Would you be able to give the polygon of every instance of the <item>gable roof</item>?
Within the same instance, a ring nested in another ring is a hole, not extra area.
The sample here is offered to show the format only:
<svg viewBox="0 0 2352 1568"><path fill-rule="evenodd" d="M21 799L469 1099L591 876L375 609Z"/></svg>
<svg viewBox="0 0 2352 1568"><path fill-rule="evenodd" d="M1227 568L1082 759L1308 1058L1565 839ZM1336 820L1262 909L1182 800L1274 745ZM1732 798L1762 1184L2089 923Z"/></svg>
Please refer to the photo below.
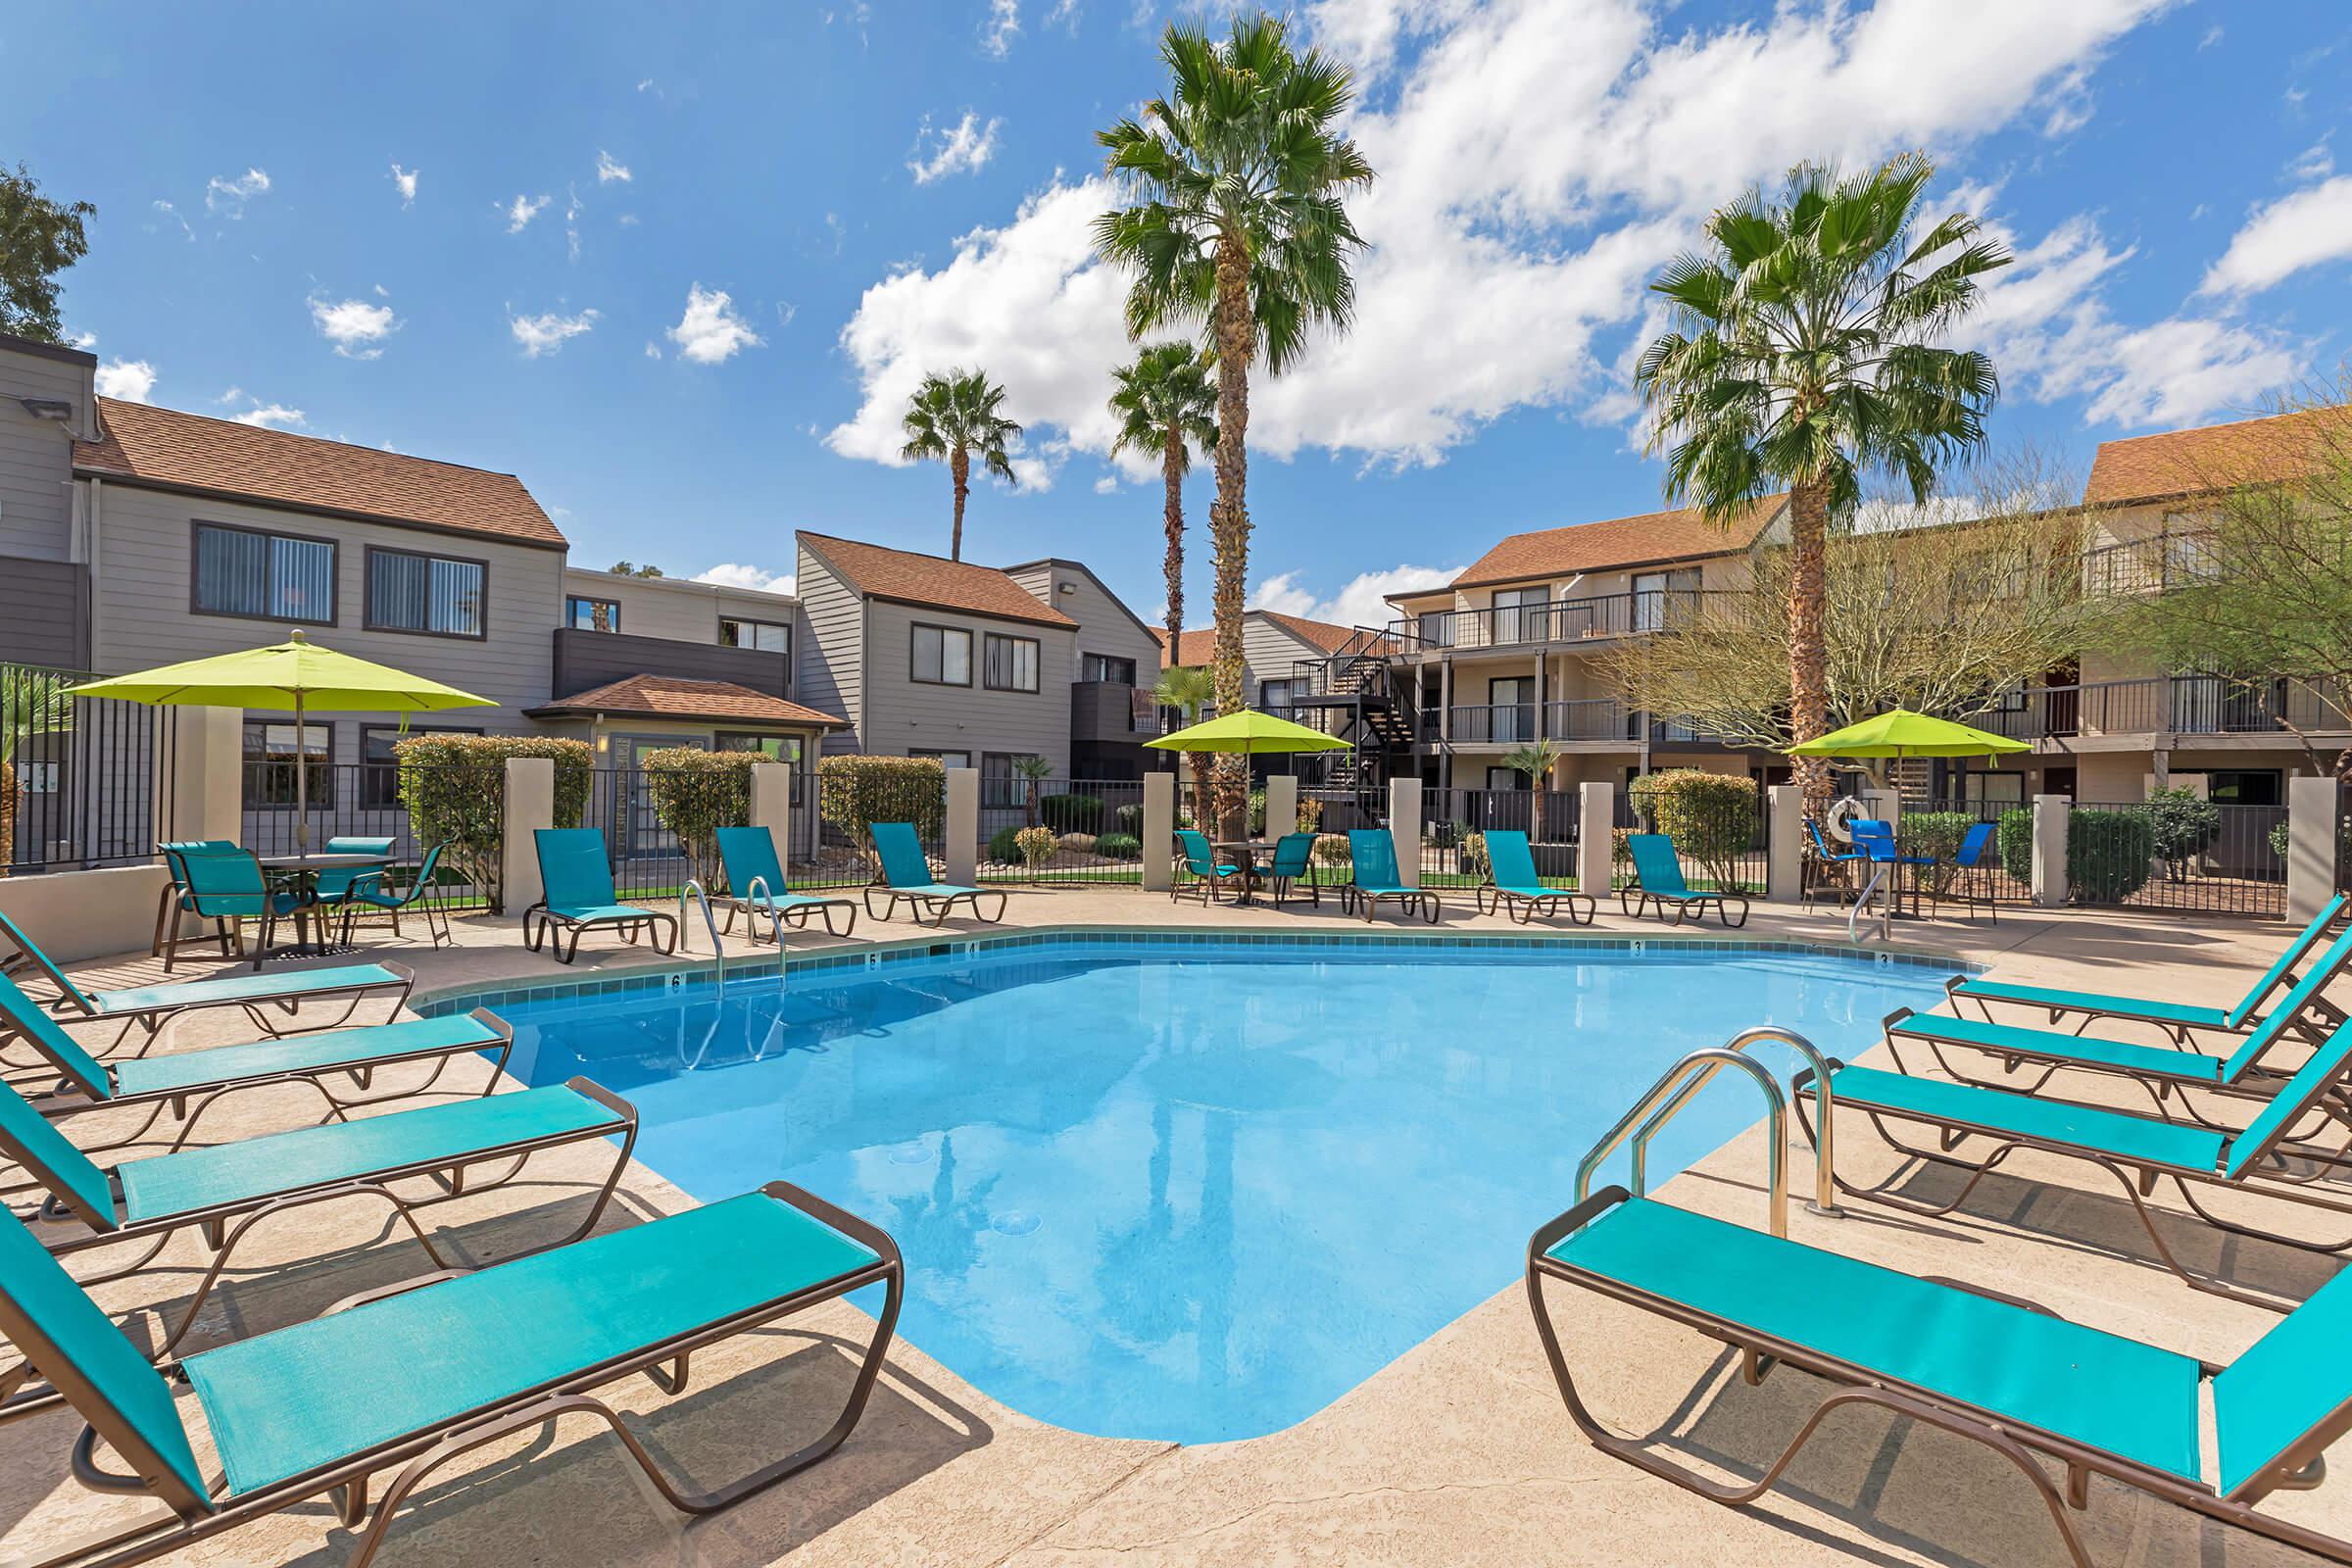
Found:
<svg viewBox="0 0 2352 1568"><path fill-rule="evenodd" d="M1356 628L1259 609L1245 611L1245 619L1257 616L1327 654L1336 652L1355 634ZM1152 633L1161 644L1163 667L1206 665L1214 657L1214 627L1183 630L1174 660L1168 658L1164 628Z"/></svg>
<svg viewBox="0 0 2352 1568"><path fill-rule="evenodd" d="M2237 485L2279 482L2307 476L2332 450L2352 451L2352 409L2332 407L2101 443L2097 450L2083 497L2085 506L2114 506L2173 499L2230 489Z"/></svg>
<svg viewBox="0 0 2352 1568"><path fill-rule="evenodd" d="M1750 546L1785 507L1786 494L1762 498L1722 525L1708 521L1696 508L1672 510L1510 535L1501 540L1454 579L1449 587L1458 589L1736 553Z"/></svg>
<svg viewBox="0 0 2352 1568"><path fill-rule="evenodd" d="M560 716L577 714L622 714L687 720L720 720L846 729L849 720L730 682L690 679L640 673L528 710L531 716Z"/></svg>
<svg viewBox="0 0 2352 1568"><path fill-rule="evenodd" d="M853 589L866 597L1065 628L1075 628L1078 622L1037 599L1001 569L803 530L799 537L813 548Z"/></svg>
<svg viewBox="0 0 2352 1568"><path fill-rule="evenodd" d="M75 472L113 480L340 516L383 521L552 549L566 548L564 537L516 476L104 397L96 399L104 437L74 444Z"/></svg>

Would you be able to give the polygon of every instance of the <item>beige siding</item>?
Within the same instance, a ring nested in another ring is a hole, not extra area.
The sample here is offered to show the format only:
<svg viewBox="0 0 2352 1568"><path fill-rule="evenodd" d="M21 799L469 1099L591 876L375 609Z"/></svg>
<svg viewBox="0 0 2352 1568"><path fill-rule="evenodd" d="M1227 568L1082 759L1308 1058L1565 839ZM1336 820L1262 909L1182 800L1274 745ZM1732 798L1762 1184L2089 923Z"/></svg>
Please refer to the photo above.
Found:
<svg viewBox="0 0 2352 1568"><path fill-rule="evenodd" d="M865 671L866 618L864 601L804 541L798 545L797 584L806 635L799 639L795 683L796 699L816 710L848 718L852 727L830 733L824 746L828 754L866 751Z"/></svg>
<svg viewBox="0 0 2352 1568"><path fill-rule="evenodd" d="M104 563L99 577L94 666L113 674L279 642L289 628L277 621L194 614L191 610L193 525L198 519L330 539L338 543L336 623L304 627L307 636L325 646L440 681L496 701L498 708L460 710L440 721L501 732L542 733L520 710L548 699L552 670L552 627L561 607L564 557L562 552L182 496L109 481L103 491ZM486 561L486 638L477 640L364 630L366 549L369 544ZM357 760L360 727L387 715L335 715L337 760Z"/></svg>
<svg viewBox="0 0 2352 1568"><path fill-rule="evenodd" d="M1245 615L1243 625L1244 655L1249 673L1248 699L1256 707L1264 682L1292 680L1295 662L1301 660L1319 660L1325 657L1321 649L1261 616Z"/></svg>
<svg viewBox="0 0 2352 1568"><path fill-rule="evenodd" d="M794 597L684 580L627 578L601 571L570 567L564 574L564 594L612 601L620 607L621 620L617 629L625 634L715 645L720 617L760 620L793 626L796 645L801 633L798 603Z"/></svg>
<svg viewBox="0 0 2352 1568"><path fill-rule="evenodd" d="M997 620L946 611L870 600L866 607L868 662L865 670L863 750L878 755L906 755L920 751L967 751L976 766L985 751L1046 757L1057 776L1065 776L1070 760L1068 680L1054 678L1073 661L1077 633L1067 628ZM917 683L910 679L911 628L918 623L970 630L972 637L972 684L968 687ZM1040 691L1033 693L991 691L984 686L985 635L992 633L1034 638L1040 643Z"/></svg>
<svg viewBox="0 0 2352 1568"><path fill-rule="evenodd" d="M0 347L0 555L58 562L74 559L71 487L72 436L85 428L92 398L90 367ZM77 411L72 424L34 417L20 401L26 398L68 402Z"/></svg>
<svg viewBox="0 0 2352 1568"><path fill-rule="evenodd" d="M1139 683L1148 687L1154 678L1161 654L1158 642L1090 571L1072 563L1050 561L1007 570L1007 575L1039 600L1078 622L1080 631L1072 642L1067 669L1058 676L1058 685L1080 680L1083 656L1089 654L1133 660ZM1047 670L1046 679L1054 680L1054 671Z"/></svg>

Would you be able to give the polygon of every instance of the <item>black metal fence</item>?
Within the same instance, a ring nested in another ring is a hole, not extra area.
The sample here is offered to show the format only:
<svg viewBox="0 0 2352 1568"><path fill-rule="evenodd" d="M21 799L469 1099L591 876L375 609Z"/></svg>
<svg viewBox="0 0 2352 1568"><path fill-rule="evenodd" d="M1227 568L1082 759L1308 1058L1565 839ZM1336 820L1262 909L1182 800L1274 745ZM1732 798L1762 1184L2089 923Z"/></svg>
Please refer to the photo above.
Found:
<svg viewBox="0 0 2352 1568"><path fill-rule="evenodd" d="M1934 857L1936 865L1907 869L1905 888L1923 890L1935 897L2021 906L2032 903L2032 811L2020 803L1979 799L1940 799L1905 806L1896 824L1899 855ZM1956 860L1971 829L1988 821L1995 831L1972 864L1961 866Z"/></svg>
<svg viewBox="0 0 2352 1568"><path fill-rule="evenodd" d="M152 858L160 825L169 837L169 813L159 822L157 781L168 774L177 728L174 710L122 701L73 696L72 687L98 678L90 673L28 665L0 664L0 861L12 875L134 863Z"/></svg>
<svg viewBox="0 0 2352 1568"><path fill-rule="evenodd" d="M861 887L879 880L867 823L896 821L911 823L935 871L945 869L945 773L900 775L855 772L828 779L820 772L809 790L816 804L814 819L796 812L788 878L793 888ZM809 832L798 831L807 822Z"/></svg>
<svg viewBox="0 0 2352 1568"><path fill-rule="evenodd" d="M1577 847L1581 838L1581 802L1574 791L1423 787L1421 884L1436 887L1471 887L1485 882L1491 872L1484 835L1496 830L1526 833L1540 880L1548 886L1575 887Z"/></svg>
<svg viewBox="0 0 2352 1568"><path fill-rule="evenodd" d="M449 844L435 877L452 905L474 908L488 903L488 886L503 856L504 772L500 767L429 767L383 762L308 764L306 813L298 809L291 759L242 762L242 845L263 857L342 850L374 852L380 844L391 858L390 887L403 885L402 872L416 868L436 842ZM425 804L421 822L408 805L412 797Z"/></svg>
<svg viewBox="0 0 2352 1568"><path fill-rule="evenodd" d="M977 873L982 882L1103 885L1140 885L1145 848L1143 833L1143 783L1139 780L1098 781L983 777L980 785ZM1257 816L1263 817L1263 793L1252 798Z"/></svg>
<svg viewBox="0 0 2352 1568"><path fill-rule="evenodd" d="M1769 855L1769 822L1764 799L1752 786L1744 791L1730 788L1701 795L1686 791L1664 796L1622 790L1615 795L1617 831L1613 852L1613 886L1623 887L1633 879L1631 857L1624 840L1633 832L1664 834L1673 844L1686 884L1695 891L1722 891L1760 897L1766 888Z"/></svg>
<svg viewBox="0 0 2352 1568"><path fill-rule="evenodd" d="M2283 807L2228 805L2178 795L2159 800L2122 803L2077 803L2070 812L2067 850L2069 894L2074 904L2277 917L2285 912L2286 812Z"/></svg>

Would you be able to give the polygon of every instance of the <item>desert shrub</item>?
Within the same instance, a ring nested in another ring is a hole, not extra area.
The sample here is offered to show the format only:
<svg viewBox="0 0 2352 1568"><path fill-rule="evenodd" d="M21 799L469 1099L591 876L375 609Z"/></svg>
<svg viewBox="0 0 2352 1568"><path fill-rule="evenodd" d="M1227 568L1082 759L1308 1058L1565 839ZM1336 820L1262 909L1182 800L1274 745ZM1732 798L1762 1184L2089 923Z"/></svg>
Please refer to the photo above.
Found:
<svg viewBox="0 0 2352 1568"><path fill-rule="evenodd" d="M2155 835L2148 816L2142 812L2077 808L2070 813L2068 837L2068 873L2071 897L2076 903L2122 903L2147 883L2155 854Z"/></svg>
<svg viewBox="0 0 2352 1568"><path fill-rule="evenodd" d="M2192 862L2219 838L2222 824L2221 808L2185 788L2166 788L2149 793L2143 810L2151 833L2154 858L2164 864L2169 880L2184 880Z"/></svg>
<svg viewBox="0 0 2352 1568"><path fill-rule="evenodd" d="M2283 817L2268 832L2267 841L2273 854L2282 861L2290 855L2291 837L2289 820ZM2337 856L2339 863L2352 862L2352 813L2347 813L2339 820Z"/></svg>
<svg viewBox="0 0 2352 1568"><path fill-rule="evenodd" d="M1460 848L1460 858L1461 869L1465 874L1483 877L1488 873L1490 861L1484 833L1472 832L1463 839Z"/></svg>
<svg viewBox="0 0 2352 1568"><path fill-rule="evenodd" d="M1319 863L1336 866L1352 864L1351 841L1344 834L1323 834L1318 836L1313 846L1312 858Z"/></svg>
<svg viewBox="0 0 2352 1568"><path fill-rule="evenodd" d="M749 824L753 765L775 765L763 754L749 752L717 752L683 746L650 752L642 759L641 778L657 818L676 836L689 863L691 875L712 894L724 891L724 870L715 836L716 828Z"/></svg>
<svg viewBox="0 0 2352 1568"><path fill-rule="evenodd" d="M554 825L577 827L583 818L590 787L594 753L580 740L503 736L420 735L395 743L400 801L410 816L412 835L421 848L448 841L444 858L453 871L479 891L493 910L503 910L503 824L506 761L512 758L548 758L555 762Z"/></svg>
<svg viewBox="0 0 2352 1568"><path fill-rule="evenodd" d="M1017 840L1022 828L1009 825L997 830L989 839L988 858L992 862L1004 864L1019 863L1020 856Z"/></svg>
<svg viewBox="0 0 2352 1568"><path fill-rule="evenodd" d="M2022 808L2003 812L1998 821L1997 841L2003 868L2007 875L2020 882L2030 882L2032 877L2033 846L2033 814L2031 809Z"/></svg>
<svg viewBox="0 0 2352 1568"><path fill-rule="evenodd" d="M1680 855L1698 865L1703 876L1718 887L1733 887L1739 883L1739 861L1753 843L1757 822L1758 800L1755 782L1750 778L1684 768L1644 774L1629 785L1629 796L1651 831L1667 835Z"/></svg>
<svg viewBox="0 0 2352 1568"><path fill-rule="evenodd" d="M1045 826L1057 833L1078 832L1096 833L1101 831L1104 808L1103 798L1094 795L1069 793L1043 797L1039 804L1039 814Z"/></svg>
<svg viewBox="0 0 2352 1568"><path fill-rule="evenodd" d="M1043 826L1018 829L1015 841L1020 858L1032 873L1042 869L1053 857L1059 846L1059 841L1054 830Z"/></svg>
<svg viewBox="0 0 2352 1568"><path fill-rule="evenodd" d="M1298 798L1296 830L1312 833L1318 830L1324 811L1325 803L1321 799L1302 795Z"/></svg>
<svg viewBox="0 0 2352 1568"><path fill-rule="evenodd" d="M1095 852L1103 858L1120 860L1132 860L1141 858L1142 847L1140 838L1130 833L1115 832L1102 835L1096 841Z"/></svg>
<svg viewBox="0 0 2352 1568"><path fill-rule="evenodd" d="M1129 835L1141 835L1145 808L1139 803L1132 803L1118 807L1113 814L1115 830L1119 833Z"/></svg>
<svg viewBox="0 0 2352 1568"><path fill-rule="evenodd" d="M837 756L822 759L818 765L819 809L823 820L844 834L858 850L872 858L871 824L877 821L906 821L912 823L919 838L927 844L936 840L945 827L945 767L938 759L868 756Z"/></svg>
<svg viewBox="0 0 2352 1568"><path fill-rule="evenodd" d="M1901 812L1896 826L1902 854L1933 856L1939 863L1930 873L1935 887L1939 891L1949 886L1953 868L1948 863L1957 853L1967 833L1980 819L1969 813L1957 811Z"/></svg>

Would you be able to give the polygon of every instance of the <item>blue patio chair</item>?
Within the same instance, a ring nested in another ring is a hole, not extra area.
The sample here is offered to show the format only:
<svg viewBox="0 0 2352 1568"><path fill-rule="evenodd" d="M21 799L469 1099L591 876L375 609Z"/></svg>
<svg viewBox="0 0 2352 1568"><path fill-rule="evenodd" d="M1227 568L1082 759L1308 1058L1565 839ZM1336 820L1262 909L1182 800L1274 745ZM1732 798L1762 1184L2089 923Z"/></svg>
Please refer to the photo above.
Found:
<svg viewBox="0 0 2352 1568"><path fill-rule="evenodd" d="M679 928L673 916L618 903L602 833L594 828L536 828L534 835L544 897L524 911L522 923L526 948L537 953L553 928L570 931L570 944L566 950L560 930L550 951L561 962L573 962L580 940L590 929L610 928L633 945L643 933L658 953L675 954ZM668 945L662 943L662 928L667 927Z"/></svg>
<svg viewBox="0 0 2352 1568"><path fill-rule="evenodd" d="M1940 905L1947 892L1972 914L1980 906L1985 909L1990 923L1997 924L1997 901L1992 892L1989 879L1999 863L1997 851L1991 850L1998 826L1994 821L1979 821L1968 828L1952 857L1932 880L1933 912L1939 912Z"/></svg>
<svg viewBox="0 0 2352 1568"><path fill-rule="evenodd" d="M180 903L183 911L215 923L214 936L198 939L218 941L223 957L247 956L242 922L249 919L260 922L260 932L252 950L252 963L258 969L269 948L277 918L302 906L299 895L271 890L256 856L244 850L229 852L183 853L178 858L186 880ZM163 957L166 972L172 970L182 939L176 920L166 933Z"/></svg>
<svg viewBox="0 0 2352 1568"><path fill-rule="evenodd" d="M1179 849L1179 859L1193 880L1189 883L1180 878L1174 880L1171 889L1172 902L1197 888L1204 905L1210 903L1217 887L1247 879L1248 868L1217 860L1210 843L1201 832L1192 829L1176 829L1175 834Z"/></svg>
<svg viewBox="0 0 2352 1568"><path fill-rule="evenodd" d="M1870 864L1886 867L1885 880L1886 896L1899 909L1902 872L1907 868L1912 872L1913 913L1917 914L1921 888L1939 862L1934 855L1902 854L1894 825L1878 819L1856 818L1848 824L1853 844Z"/></svg>
<svg viewBox="0 0 2352 1568"><path fill-rule="evenodd" d="M1536 867L1528 835L1518 830L1488 830L1483 836L1488 864L1487 880L1476 893L1480 912L1505 912L1521 923L1530 923L1539 913L1546 917L1564 907L1572 923L1592 924L1596 917L1596 902L1592 897L1543 885ZM1585 907L1580 917L1577 907L1580 899Z"/></svg>
<svg viewBox="0 0 2352 1568"><path fill-rule="evenodd" d="M317 902L321 906L341 903L361 879L381 876L384 867L330 867L319 870L314 884ZM396 839L392 836L377 837L333 837L326 840L321 853L328 855L361 855L389 857Z"/></svg>
<svg viewBox="0 0 2352 1568"><path fill-rule="evenodd" d="M983 913L980 902L985 890L936 881L913 825L906 822L878 822L871 824L872 841L885 878L884 884L868 886L863 893L866 911L873 918L890 919L900 902L908 903L919 921L927 910L933 912L932 924L941 925L956 902L968 903L974 918L993 923L1004 918L1007 897L1002 890L992 890L1000 903L995 916ZM885 895L885 907L877 914L871 902L876 891Z"/></svg>
<svg viewBox="0 0 2352 1568"><path fill-rule="evenodd" d="M812 914L821 915L827 934L842 937L854 934L858 904L849 897L795 894L789 891L771 831L763 826L718 827L716 839L727 883L725 931L732 932L739 911L745 916L747 930L755 943L760 938L754 915L763 910L805 931ZM833 911L838 908L846 912L846 928L836 931Z"/></svg>
<svg viewBox="0 0 2352 1568"><path fill-rule="evenodd" d="M1666 834L1630 833L1627 840L1636 879L1619 893L1622 912L1637 918L1654 904L1662 920L1671 907L1677 926L1688 917L1703 918L1708 905L1714 905L1719 919L1727 926L1743 926L1749 912L1749 902L1743 895L1694 891L1687 885L1671 839ZM1734 899L1741 904L1741 915L1736 921L1729 915L1728 903Z"/></svg>
<svg viewBox="0 0 2352 1568"><path fill-rule="evenodd" d="M1841 904L1851 890L1838 885L1827 868L1866 861L1868 858L1863 850L1851 847L1841 850L1833 848L1819 821L1810 817L1804 820L1810 851L1803 864L1803 879L1808 897L1825 887Z"/></svg>
<svg viewBox="0 0 2352 1568"><path fill-rule="evenodd" d="M401 887L385 887L386 868L364 868L359 870L339 901L343 909L342 942L349 946L357 918L366 910L379 910L388 913L396 939L401 935L400 911L419 905L434 948L455 940L450 930L446 895L437 883L440 862L451 842L446 840L433 846L416 871Z"/></svg>
<svg viewBox="0 0 2352 1568"><path fill-rule="evenodd" d="M1319 908L1319 891L1313 878L1312 856L1316 835L1308 832L1297 832L1285 835L1277 842L1267 872L1273 903L1278 906L1288 897L1293 897L1298 886L1303 884L1311 903Z"/></svg>
<svg viewBox="0 0 2352 1568"><path fill-rule="evenodd" d="M1437 923L1442 907L1435 892L1403 883L1398 868L1392 832L1380 829L1349 830L1351 881L1343 893L1344 906L1351 913L1359 903L1366 922L1371 922L1381 900L1394 901L1408 917L1417 914L1431 924Z"/></svg>
<svg viewBox="0 0 2352 1568"><path fill-rule="evenodd" d="M185 892L184 857L191 854L238 853L240 847L232 840L212 839L196 841L170 841L158 845L158 853L163 857L168 873L167 885L160 896L158 913L150 951L151 956L162 954L166 933L166 925Z"/></svg>

